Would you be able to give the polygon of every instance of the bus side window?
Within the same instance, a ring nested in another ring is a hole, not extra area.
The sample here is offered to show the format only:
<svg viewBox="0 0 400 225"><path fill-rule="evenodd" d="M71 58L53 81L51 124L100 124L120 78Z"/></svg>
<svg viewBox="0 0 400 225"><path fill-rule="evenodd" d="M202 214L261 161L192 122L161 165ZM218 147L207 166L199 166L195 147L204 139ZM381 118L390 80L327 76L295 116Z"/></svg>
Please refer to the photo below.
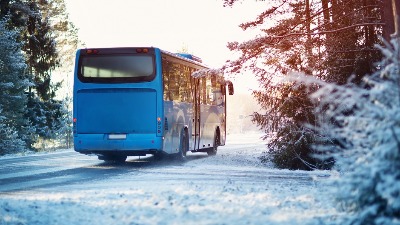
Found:
<svg viewBox="0 0 400 225"><path fill-rule="evenodd" d="M191 72L190 67L189 67L185 65L181 65L180 69L181 69L180 73L179 82L179 91L180 99L184 102L192 102L191 89L191 82L190 84Z"/></svg>
<svg viewBox="0 0 400 225"><path fill-rule="evenodd" d="M190 102L192 102L193 104L195 97L195 88L196 80L192 75L196 70L194 68L190 68L189 75L189 82L190 82L189 86L190 94L189 92L190 96Z"/></svg>
<svg viewBox="0 0 400 225"><path fill-rule="evenodd" d="M204 77L200 79L200 95L201 103L203 104L207 104L207 95L206 82L206 78Z"/></svg>
<svg viewBox="0 0 400 225"><path fill-rule="evenodd" d="M207 77L206 80L206 96L207 94L206 104L210 105L213 104L213 94L212 83L210 77Z"/></svg>
<svg viewBox="0 0 400 225"><path fill-rule="evenodd" d="M180 101L180 90L179 83L180 79L179 79L181 72L179 68L179 64L174 63L166 60L164 60L163 63L163 71L164 91L164 100L169 101Z"/></svg>
<svg viewBox="0 0 400 225"><path fill-rule="evenodd" d="M174 63L172 65L173 70L172 71L172 75L171 79L173 84L173 86L171 89L172 94L173 92L172 100L180 102L180 77L181 71L179 65L180 64Z"/></svg>
<svg viewBox="0 0 400 225"><path fill-rule="evenodd" d="M191 75L195 70L195 69L187 65L170 61L167 59L163 58L162 67L163 78L164 86L164 100L168 101L185 102L193 102L193 95L192 90L193 86L194 88L193 79Z"/></svg>
<svg viewBox="0 0 400 225"><path fill-rule="evenodd" d="M170 79L171 67L171 63L163 59L162 64L162 68L164 92L164 100L168 101L172 101L172 96L170 90Z"/></svg>
<svg viewBox="0 0 400 225"><path fill-rule="evenodd" d="M215 76L211 76L212 93L212 103L210 104L214 105L218 105L218 101L221 96L221 91L220 87L217 82L217 76L213 75Z"/></svg>

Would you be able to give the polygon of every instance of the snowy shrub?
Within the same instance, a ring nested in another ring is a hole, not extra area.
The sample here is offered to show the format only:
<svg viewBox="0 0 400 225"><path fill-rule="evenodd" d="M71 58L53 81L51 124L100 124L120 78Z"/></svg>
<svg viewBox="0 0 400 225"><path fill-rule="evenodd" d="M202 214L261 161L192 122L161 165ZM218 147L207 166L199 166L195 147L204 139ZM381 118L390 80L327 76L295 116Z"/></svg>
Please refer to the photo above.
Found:
<svg viewBox="0 0 400 225"><path fill-rule="evenodd" d="M303 82L314 85L317 83L322 87L311 96L319 105L316 112L321 115L319 130L329 138L331 145L318 146L320 150L328 152L335 157L337 169L341 172L341 176L333 181L339 208L347 212L340 224L400 224L400 86L400 75L399 71L400 57L400 47L398 41L393 40L390 45L386 43L386 48L379 47L385 57L378 65L379 71L363 79L363 86L358 86L350 82L342 86L324 82L311 78L304 79Z"/></svg>
<svg viewBox="0 0 400 225"><path fill-rule="evenodd" d="M282 169L299 170L330 169L333 164L331 158L323 159L316 157L317 151L313 148L314 144L322 141L320 136L315 130L310 128L307 124L316 124L316 117L313 111L315 107L309 96L313 91L308 89L303 85L296 85L296 82L291 82L290 85L286 85L287 90L281 93L288 95L283 98L283 103L277 103L280 105L264 114L254 113L253 120L260 124L265 124L260 128L264 129L267 134L264 138L269 140L268 145L268 152L266 152L260 157L262 162L272 161L276 167ZM275 128L270 129L271 122L265 120L270 120L277 124ZM269 118L276 114L278 118ZM267 100L258 99L259 103Z"/></svg>
<svg viewBox="0 0 400 225"><path fill-rule="evenodd" d="M0 155L8 154L10 153L14 153L20 150L24 149L24 145L25 143L19 138L18 133L15 128L9 126L4 123L4 122L6 118L2 116L1 115L2 110L0 109Z"/></svg>
<svg viewBox="0 0 400 225"><path fill-rule="evenodd" d="M6 27L6 21L0 19L0 155L3 154L11 153L25 149L26 145L25 141L27 122L24 116L27 101L24 93L29 84L27 80L24 76L24 72L26 68L25 60L21 50L21 44L16 42L16 32L8 30Z"/></svg>

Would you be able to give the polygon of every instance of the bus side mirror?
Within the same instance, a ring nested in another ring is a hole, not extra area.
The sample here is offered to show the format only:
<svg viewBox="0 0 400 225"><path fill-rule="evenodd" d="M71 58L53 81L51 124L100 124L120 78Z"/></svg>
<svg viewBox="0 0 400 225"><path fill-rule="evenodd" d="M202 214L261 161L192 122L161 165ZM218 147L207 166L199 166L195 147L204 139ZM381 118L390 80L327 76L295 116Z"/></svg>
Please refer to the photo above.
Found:
<svg viewBox="0 0 400 225"><path fill-rule="evenodd" d="M234 83L230 82L228 84L228 89L229 95L233 95L234 93L234 89L233 84Z"/></svg>

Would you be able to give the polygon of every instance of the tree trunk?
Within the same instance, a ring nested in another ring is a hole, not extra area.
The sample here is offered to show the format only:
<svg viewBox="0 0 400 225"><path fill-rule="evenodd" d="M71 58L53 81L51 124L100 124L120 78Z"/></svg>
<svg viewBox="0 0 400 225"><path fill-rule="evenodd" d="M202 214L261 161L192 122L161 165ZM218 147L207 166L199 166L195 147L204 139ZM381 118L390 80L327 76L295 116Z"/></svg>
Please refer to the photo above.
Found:
<svg viewBox="0 0 400 225"><path fill-rule="evenodd" d="M310 2L309 0L305 0L306 19L306 25L307 39L305 49L306 47L307 61L309 68L312 64L313 66L312 48L313 46L311 32L311 17L310 6Z"/></svg>
<svg viewBox="0 0 400 225"><path fill-rule="evenodd" d="M396 4L396 0L392 0L392 9L394 16L393 14L395 30L394 36L399 39L400 37L400 6L398 1Z"/></svg>
<svg viewBox="0 0 400 225"><path fill-rule="evenodd" d="M399 14L399 6L394 5L396 0L382 0L381 3L382 17L383 23L386 23L383 27L383 37L386 41L390 41L391 37L391 35L395 33L395 17L393 13L396 12ZM394 10L394 7L398 8Z"/></svg>
<svg viewBox="0 0 400 225"><path fill-rule="evenodd" d="M329 5L329 0L323 0L321 1L322 5L323 15L324 26L324 30L326 30L326 31L330 29L330 22Z"/></svg>

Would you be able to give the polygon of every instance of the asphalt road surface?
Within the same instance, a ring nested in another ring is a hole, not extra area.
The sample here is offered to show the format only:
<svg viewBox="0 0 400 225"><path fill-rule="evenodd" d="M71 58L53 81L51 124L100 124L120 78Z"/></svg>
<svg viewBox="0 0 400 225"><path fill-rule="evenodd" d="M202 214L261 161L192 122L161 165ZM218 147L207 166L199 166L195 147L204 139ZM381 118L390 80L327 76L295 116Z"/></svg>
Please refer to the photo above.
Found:
<svg viewBox="0 0 400 225"><path fill-rule="evenodd" d="M332 204L326 204L326 199L320 195L322 189L320 183L330 175L325 171L315 171L311 172L299 171L279 170L270 165L262 165L258 157L264 152L266 147L259 134L230 135L226 146L219 147L217 155L211 157L203 153L189 153L186 162L169 159L159 161L152 157L129 157L125 163L113 164L99 161L96 156L88 156L77 153L70 149L49 153L42 153L23 156L9 156L0 158L0 218L0 224L76 224L99 223L140 224L179 224L183 222L195 224L234 224L238 223L261 224L268 220L270 224L284 224L289 221L293 224L303 224L305 219L313 222L325 217L327 212L332 212ZM66 208L74 213L73 217L64 218ZM87 204L94 205L97 210L87 208ZM115 203L116 199L124 199L124 203ZM45 210L53 213L43 217ZM143 213L138 212L152 206ZM118 205L119 211L113 211ZM137 209L133 215L131 209ZM301 212L308 212L308 217Z"/></svg>

